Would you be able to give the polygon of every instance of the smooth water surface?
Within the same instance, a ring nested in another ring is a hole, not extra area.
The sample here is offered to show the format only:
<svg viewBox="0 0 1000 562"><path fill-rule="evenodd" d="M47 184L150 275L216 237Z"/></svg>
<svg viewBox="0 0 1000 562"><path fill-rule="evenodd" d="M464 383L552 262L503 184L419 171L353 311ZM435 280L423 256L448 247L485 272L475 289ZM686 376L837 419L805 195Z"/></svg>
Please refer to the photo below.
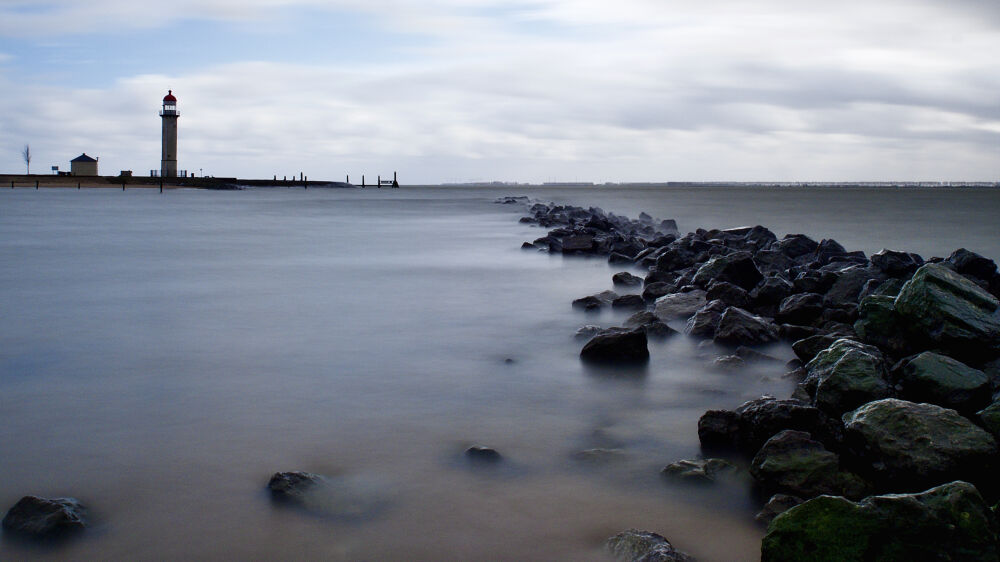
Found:
<svg viewBox="0 0 1000 562"><path fill-rule="evenodd" d="M76 497L91 507L96 525L65 544L37 546L0 538L0 558L95 559L546 559L604 559L603 540L629 526L655 530L701 560L756 560L763 529L752 522L755 504L744 482L695 489L662 481L657 472L670 461L699 456L696 421L707 408L729 408L766 392L785 397L791 390L780 363L735 374L711 370L715 353L682 336L651 345L651 364L640 373L588 368L580 364L574 331L583 324L615 325L626 313L585 314L569 307L574 298L611 288L612 267L600 259L571 259L518 249L544 231L517 222L522 208L491 203L497 196L522 194L634 216L642 209L659 218L675 218L683 230L761 223L777 231L836 238L850 250L892 248L942 255L961 245L996 258L998 195L992 191L785 190L513 189L406 188L397 190L249 190L232 192L128 190L0 190L0 510L27 494ZM384 507L363 518L322 517L270 503L264 488L272 472L300 469L344 478L362 494L377 494ZM467 465L461 452L474 442L496 447L506 459L495 469ZM626 455L611 463L583 464L572 453L594 447L621 447ZM779 347L769 351L786 360L789 350Z"/></svg>

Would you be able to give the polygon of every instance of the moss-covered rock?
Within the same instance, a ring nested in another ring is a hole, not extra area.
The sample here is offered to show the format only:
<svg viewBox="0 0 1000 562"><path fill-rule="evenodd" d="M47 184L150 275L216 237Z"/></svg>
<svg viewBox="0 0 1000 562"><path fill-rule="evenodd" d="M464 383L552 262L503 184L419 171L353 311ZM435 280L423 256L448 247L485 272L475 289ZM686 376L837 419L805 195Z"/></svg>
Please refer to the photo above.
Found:
<svg viewBox="0 0 1000 562"><path fill-rule="evenodd" d="M864 496L851 490L845 492L844 483L853 482L857 479L842 479L839 469L839 459L837 455L827 450L820 442L813 440L808 433L792 430L785 430L775 435L764 444L753 459L750 470L762 492L768 496L780 492L804 498L809 498L824 494Z"/></svg>
<svg viewBox="0 0 1000 562"><path fill-rule="evenodd" d="M859 318L854 325L855 332L863 342L873 345L890 354L898 357L906 354L909 346L905 332L894 307L895 298L891 296L877 295L871 295L863 298L859 306Z"/></svg>
<svg viewBox="0 0 1000 562"><path fill-rule="evenodd" d="M967 413L975 412L990 403L992 394L992 387L989 379L984 372L970 367L952 358L934 352L924 352L911 359L903 365L901 381L902 397L915 402L928 402Z"/></svg>
<svg viewBox="0 0 1000 562"><path fill-rule="evenodd" d="M887 373L881 352L876 347L864 345L849 339L841 339L817 355L804 367L808 373L803 385L817 407L828 413L837 415L871 401L889 397L890 389L886 381Z"/></svg>
<svg viewBox="0 0 1000 562"><path fill-rule="evenodd" d="M930 404L919 404L897 399L884 399L866 404L851 412L844 414L845 437L859 456L870 468L872 476L888 489L913 489L941 483L956 478L979 480L987 474L997 451L997 443L994 437L953 410Z"/></svg>
<svg viewBox="0 0 1000 562"><path fill-rule="evenodd" d="M606 542L606 546L615 559L624 562L691 562L691 558L683 552L677 551L665 537L655 533L633 529L629 529L612 537Z"/></svg>
<svg viewBox="0 0 1000 562"><path fill-rule="evenodd" d="M1000 350L1000 302L989 293L961 275L939 264L928 264L921 267L904 286L895 300L895 308L907 329L915 336L953 356L978 364L997 355Z"/></svg>
<svg viewBox="0 0 1000 562"><path fill-rule="evenodd" d="M840 497L821 496L790 509L773 520L762 543L762 562L801 561L877 561L948 560L997 561L996 522L993 514L975 487L966 482L956 481L920 493L873 496L856 503Z"/></svg>

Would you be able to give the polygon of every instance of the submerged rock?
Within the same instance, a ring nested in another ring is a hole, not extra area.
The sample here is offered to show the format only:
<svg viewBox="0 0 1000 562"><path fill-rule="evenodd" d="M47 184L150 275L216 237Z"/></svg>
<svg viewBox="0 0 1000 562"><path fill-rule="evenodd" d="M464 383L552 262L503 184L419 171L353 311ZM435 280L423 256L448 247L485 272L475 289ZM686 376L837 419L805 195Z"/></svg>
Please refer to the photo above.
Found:
<svg viewBox="0 0 1000 562"><path fill-rule="evenodd" d="M798 497L785 494L774 494L756 515L755 520L762 523L770 523L774 518L795 506L800 505L806 500Z"/></svg>
<svg viewBox="0 0 1000 562"><path fill-rule="evenodd" d="M365 519L378 513L388 505L385 483L360 476L337 476L333 477L300 471L274 473L267 486L274 501L297 507L316 515L349 520Z"/></svg>
<svg viewBox="0 0 1000 562"><path fill-rule="evenodd" d="M631 287L640 286L644 282L642 278L628 272L620 272L612 275L612 281L613 285L620 286Z"/></svg>
<svg viewBox="0 0 1000 562"><path fill-rule="evenodd" d="M633 529L629 529L610 538L606 543L606 547L616 559L622 562L692 562L692 558L684 553L676 550L666 538L655 533Z"/></svg>
<svg viewBox="0 0 1000 562"><path fill-rule="evenodd" d="M465 450L465 455L470 461L488 463L497 463L504 459L502 455L494 449L489 447L474 445Z"/></svg>
<svg viewBox="0 0 1000 562"><path fill-rule="evenodd" d="M43 538L83 529L86 525L86 509L76 498L54 498L50 499L33 496L24 496L12 507L8 511L2 521L3 531L28 537Z"/></svg>
<svg viewBox="0 0 1000 562"><path fill-rule="evenodd" d="M735 465L723 459L710 458L697 460L682 460L671 463L662 469L661 474L666 477L682 481L706 483L715 481L719 476L737 471Z"/></svg>
<svg viewBox="0 0 1000 562"><path fill-rule="evenodd" d="M648 343L645 330L641 329L636 330L607 332L599 334L586 343L580 353L581 358L585 361L596 363L646 363L649 358Z"/></svg>
<svg viewBox="0 0 1000 562"><path fill-rule="evenodd" d="M920 560L996 561L998 557L995 517L976 488L967 482L956 481L918 493L872 496L856 503L841 497L821 496L790 509L773 520L762 542L761 561L765 562L818 561L851 561L909 562Z"/></svg>

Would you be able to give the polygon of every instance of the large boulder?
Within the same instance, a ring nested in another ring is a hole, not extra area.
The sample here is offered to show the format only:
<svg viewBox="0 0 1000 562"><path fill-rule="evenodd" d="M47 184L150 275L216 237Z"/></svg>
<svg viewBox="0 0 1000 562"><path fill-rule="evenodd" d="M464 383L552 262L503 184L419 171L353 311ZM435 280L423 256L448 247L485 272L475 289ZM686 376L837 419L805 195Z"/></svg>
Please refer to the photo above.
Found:
<svg viewBox="0 0 1000 562"><path fill-rule="evenodd" d="M889 398L868 403L844 415L845 437L856 453L867 465L872 476L889 489L912 489L940 483L957 477L977 481L988 471L997 452L997 443L994 437L953 410L934 405Z"/></svg>
<svg viewBox="0 0 1000 562"><path fill-rule="evenodd" d="M820 317L824 309L823 296L816 293L799 293L788 296L781 301L775 317L776 320L780 322L798 325L807 325L811 324Z"/></svg>
<svg viewBox="0 0 1000 562"><path fill-rule="evenodd" d="M707 287L714 281L723 281L730 282L748 291L754 288L764 277L755 265L752 255L748 252L737 252L726 255L715 256L699 268L694 277L693 283L701 287Z"/></svg>
<svg viewBox="0 0 1000 562"><path fill-rule="evenodd" d="M699 290L694 290L687 292L668 294L655 300L654 314L662 320L667 321L678 318L685 318L689 317L706 304L706 292Z"/></svg>
<svg viewBox="0 0 1000 562"><path fill-rule="evenodd" d="M995 262L976 253L968 250L964 248L960 248L952 253L948 259L958 273L965 275L969 275L984 280L988 280L994 276L997 272L997 266Z"/></svg>
<svg viewBox="0 0 1000 562"><path fill-rule="evenodd" d="M848 473L841 473L838 455L827 450L820 442L813 440L809 433L793 430L783 430L767 440L751 461L750 473L757 481L758 487L768 496L780 492L803 498L809 498L824 494L832 494L858 498L863 497L867 488L860 479Z"/></svg>
<svg viewBox="0 0 1000 562"><path fill-rule="evenodd" d="M12 507L8 511L2 521L2 526L5 532L30 537L40 538L56 536L83 529L86 525L86 509L79 501L73 498L43 498L35 496L24 496Z"/></svg>
<svg viewBox="0 0 1000 562"><path fill-rule="evenodd" d="M733 345L754 345L771 343L779 340L779 330L777 325L772 321L766 318L754 315L742 309L729 306L721 316L715 330L714 339L717 343Z"/></svg>
<svg viewBox="0 0 1000 562"><path fill-rule="evenodd" d="M898 357L904 355L911 348L903 326L895 310L895 297L874 294L863 298L858 308L859 318L854 324L854 329L859 338L864 342L876 346L891 355Z"/></svg>
<svg viewBox="0 0 1000 562"><path fill-rule="evenodd" d="M698 426L699 438L703 447L709 450L734 447L748 456L753 456L767 440L781 431L791 429L806 432L823 443L836 443L840 437L839 421L832 420L816 407L793 400L778 400L769 396L745 402L735 410L709 410L699 419Z"/></svg>
<svg viewBox="0 0 1000 562"><path fill-rule="evenodd" d="M863 561L906 562L929 560L996 561L998 557L995 517L976 488L967 482L956 481L918 493L873 496L856 503L841 497L821 496L787 510L772 521L762 542L761 562L788 562L806 560L821 562L859 562Z"/></svg>
<svg viewBox="0 0 1000 562"><path fill-rule="evenodd" d="M882 355L877 348L846 339L840 339L828 348L819 353L805 365L807 376L803 383L803 387L811 397L814 404L829 414L838 415L870 401L888 397L890 393L890 388L887 382L887 372Z"/></svg>
<svg viewBox="0 0 1000 562"><path fill-rule="evenodd" d="M676 550L667 539L660 535L652 532L629 529L607 540L606 547L617 561L624 562L688 562L693 559L682 552Z"/></svg>
<svg viewBox="0 0 1000 562"><path fill-rule="evenodd" d="M901 397L914 402L927 402L954 409L964 413L971 413L983 408L991 402L992 392L991 382L984 372L970 367L952 358L932 352L924 352L903 364L901 381Z"/></svg>
<svg viewBox="0 0 1000 562"><path fill-rule="evenodd" d="M826 307L837 307L842 308L848 305L856 306L859 301L859 296L863 287L872 279L882 280L885 276L876 268L871 266L853 265L837 271L837 279L824 296L824 303Z"/></svg>
<svg viewBox="0 0 1000 562"><path fill-rule="evenodd" d="M874 266L887 275L891 277L898 277L911 274L924 264L922 257L916 254L883 249L879 252L871 256L870 260Z"/></svg>
<svg viewBox="0 0 1000 562"><path fill-rule="evenodd" d="M768 316L774 316L781 302L792 293L794 289L791 283L780 277L773 276L763 279L749 294L752 309L757 313Z"/></svg>
<svg viewBox="0 0 1000 562"><path fill-rule="evenodd" d="M694 315L689 318L685 330L687 334L692 336L709 338L713 337L722 315L728 307L725 303L720 300L713 300L708 303L697 311Z"/></svg>
<svg viewBox="0 0 1000 562"><path fill-rule="evenodd" d="M649 339L664 339L679 333L662 321L651 312L643 310L635 313L624 322L624 327L631 329L643 329Z"/></svg>
<svg viewBox="0 0 1000 562"><path fill-rule="evenodd" d="M749 305L749 296L746 290L734 284L724 281L713 283L708 287L706 297L707 301L720 300L730 306L735 306L741 308L747 308Z"/></svg>
<svg viewBox="0 0 1000 562"><path fill-rule="evenodd" d="M648 361L649 357L647 336L645 330L640 329L622 330L607 331L596 336L586 343L579 354L584 361L595 363L644 363Z"/></svg>
<svg viewBox="0 0 1000 562"><path fill-rule="evenodd" d="M922 266L903 287L895 301L895 310L912 334L953 356L979 363L996 356L1000 350L1000 301L965 277L941 265L932 263Z"/></svg>
<svg viewBox="0 0 1000 562"><path fill-rule="evenodd" d="M976 413L976 418L979 422L981 426L991 433L995 437L1000 437L1000 401L995 401L982 410Z"/></svg>
<svg viewBox="0 0 1000 562"><path fill-rule="evenodd" d="M841 338L837 336L826 334L815 334L795 341L792 345L792 350L799 359L804 362L808 362L822 351L828 348Z"/></svg>
<svg viewBox="0 0 1000 562"><path fill-rule="evenodd" d="M813 254L818 249L818 243L807 236L803 234L789 234L775 244L776 249L791 258L797 258Z"/></svg>

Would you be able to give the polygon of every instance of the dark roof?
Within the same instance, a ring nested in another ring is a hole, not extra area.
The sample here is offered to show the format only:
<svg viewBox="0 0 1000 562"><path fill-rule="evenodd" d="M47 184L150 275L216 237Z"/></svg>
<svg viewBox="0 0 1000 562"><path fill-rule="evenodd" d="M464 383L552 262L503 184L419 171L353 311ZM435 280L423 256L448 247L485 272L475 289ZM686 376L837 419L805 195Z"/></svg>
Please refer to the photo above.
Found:
<svg viewBox="0 0 1000 562"><path fill-rule="evenodd" d="M98 160L89 156L84 153L78 157L70 161L73 162L97 162Z"/></svg>
<svg viewBox="0 0 1000 562"><path fill-rule="evenodd" d="M172 95L172 90L168 90L168 93L163 99L164 102L175 102L177 101L176 97Z"/></svg>

